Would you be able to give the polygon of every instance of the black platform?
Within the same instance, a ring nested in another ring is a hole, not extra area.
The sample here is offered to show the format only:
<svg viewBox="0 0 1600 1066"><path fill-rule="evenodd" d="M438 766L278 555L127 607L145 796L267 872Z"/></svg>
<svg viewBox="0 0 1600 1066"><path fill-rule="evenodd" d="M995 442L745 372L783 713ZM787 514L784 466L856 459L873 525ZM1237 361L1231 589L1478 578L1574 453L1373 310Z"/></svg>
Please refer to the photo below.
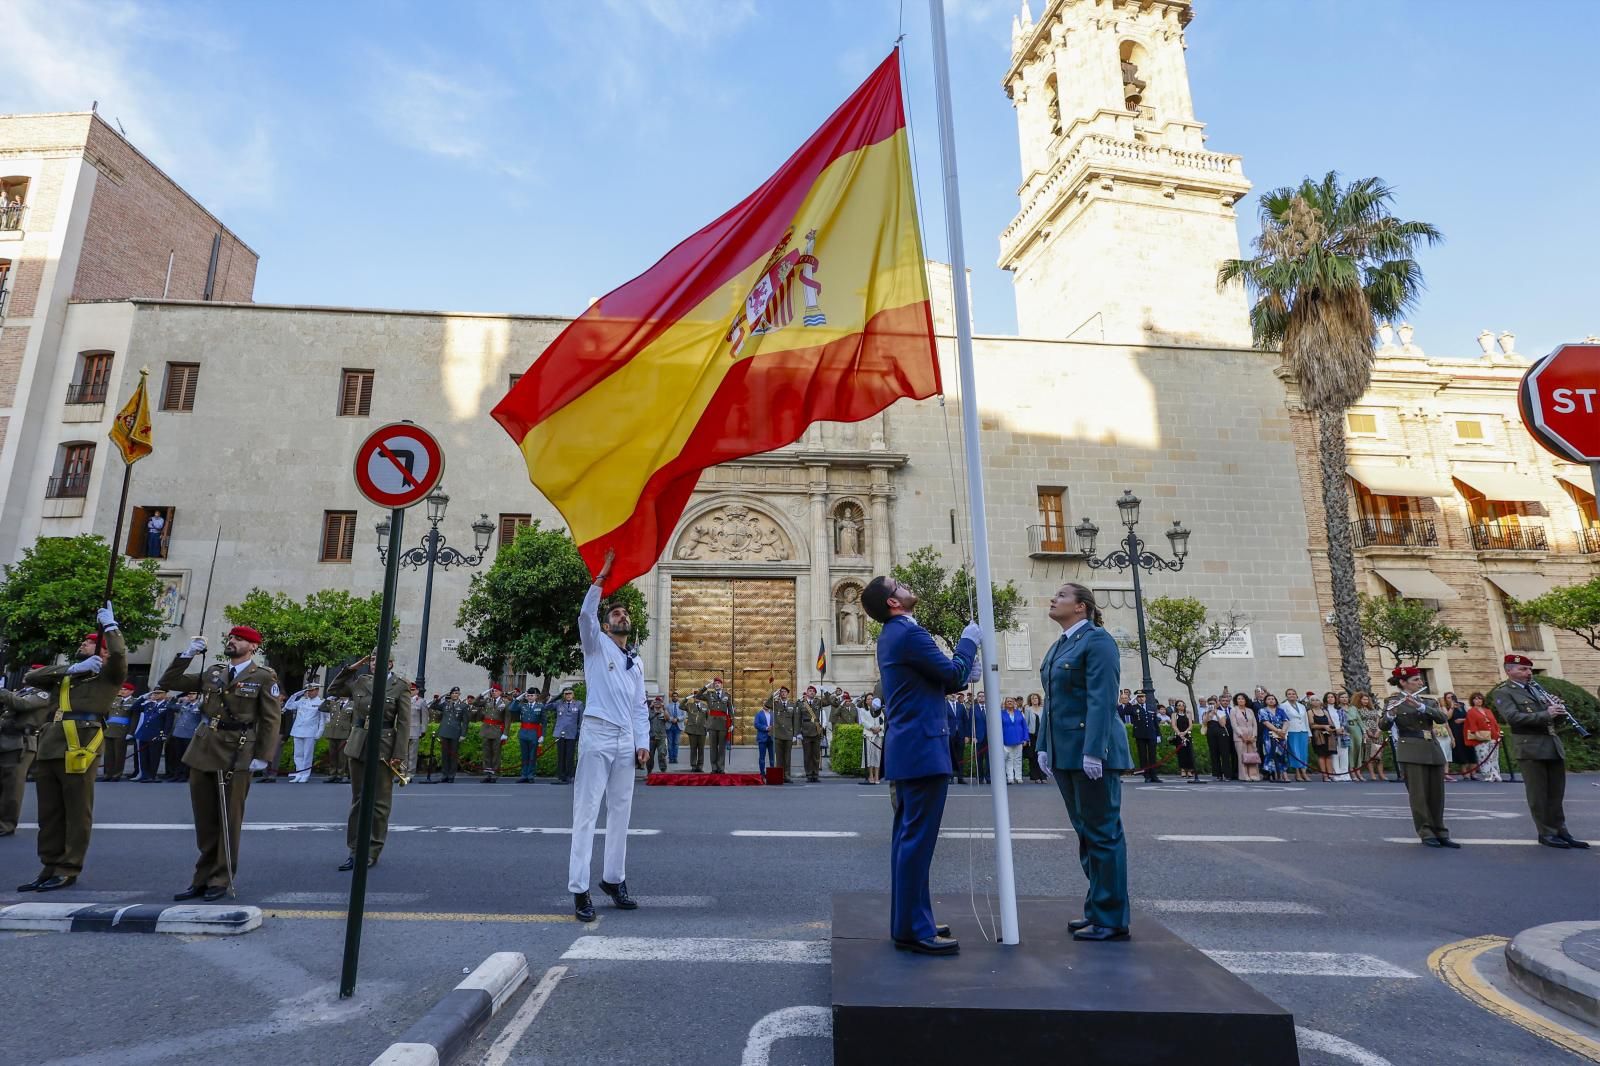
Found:
<svg viewBox="0 0 1600 1066"><path fill-rule="evenodd" d="M1130 942L1082 943L1071 940L1065 923L1081 915L1081 901L1020 899L1021 945L1007 947L983 940L967 894L935 897L935 913L962 943L958 957L929 957L896 950L888 939L888 894L835 894L832 909L832 997L835 1066L970 1065L1007 1060L1150 1066L1298 1066L1293 1016L1144 913L1135 910Z"/></svg>

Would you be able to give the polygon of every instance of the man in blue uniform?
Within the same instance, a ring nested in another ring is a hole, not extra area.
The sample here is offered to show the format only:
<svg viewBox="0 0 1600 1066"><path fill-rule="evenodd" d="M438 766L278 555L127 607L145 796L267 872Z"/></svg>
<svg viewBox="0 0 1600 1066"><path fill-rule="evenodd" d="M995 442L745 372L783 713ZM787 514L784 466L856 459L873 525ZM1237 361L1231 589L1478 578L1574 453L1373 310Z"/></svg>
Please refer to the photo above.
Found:
<svg viewBox="0 0 1600 1066"><path fill-rule="evenodd" d="M1069 922L1075 940L1104 941L1128 939L1130 919L1125 840L1120 814L1121 771L1133 768L1126 731L1116 709L1121 657L1116 642L1102 627L1091 589L1076 583L1066 583L1052 598L1048 616L1064 629L1062 635L1046 654L1041 672L1045 706L1039 765L1056 780L1078 839L1080 862L1089 882L1082 919Z"/></svg>
<svg viewBox="0 0 1600 1066"><path fill-rule="evenodd" d="M935 955L954 955L960 944L932 916L929 874L952 770L946 695L964 688L978 652L979 626L969 623L951 659L941 652L931 635L911 616L918 599L912 590L888 577L876 577L863 592L860 600L866 613L883 626L877 642L877 658L885 707L884 776L896 785L892 836L891 935L897 949Z"/></svg>

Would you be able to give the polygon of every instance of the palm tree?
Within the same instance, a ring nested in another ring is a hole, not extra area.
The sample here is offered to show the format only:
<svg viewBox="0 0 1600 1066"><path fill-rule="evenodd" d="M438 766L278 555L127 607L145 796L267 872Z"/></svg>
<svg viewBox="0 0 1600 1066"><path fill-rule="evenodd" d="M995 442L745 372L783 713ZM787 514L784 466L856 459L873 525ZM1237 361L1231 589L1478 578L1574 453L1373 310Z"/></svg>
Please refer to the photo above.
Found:
<svg viewBox="0 0 1600 1066"><path fill-rule="evenodd" d="M1374 360L1375 322L1395 318L1414 303L1423 287L1421 271L1413 256L1419 242L1438 243L1443 235L1429 223L1396 220L1389 212L1394 190L1379 178L1364 178L1341 186L1337 172L1329 172L1319 183L1307 178L1297 187L1282 187L1260 198L1261 233L1255 241L1253 258L1226 261L1219 273L1219 285L1243 283L1254 300L1250 313L1254 341L1260 348L1280 347L1283 361L1297 379L1305 408L1315 419L1336 628L1344 686L1351 692L1371 690L1365 661L1349 519L1346 474L1345 413L1369 388Z"/></svg>

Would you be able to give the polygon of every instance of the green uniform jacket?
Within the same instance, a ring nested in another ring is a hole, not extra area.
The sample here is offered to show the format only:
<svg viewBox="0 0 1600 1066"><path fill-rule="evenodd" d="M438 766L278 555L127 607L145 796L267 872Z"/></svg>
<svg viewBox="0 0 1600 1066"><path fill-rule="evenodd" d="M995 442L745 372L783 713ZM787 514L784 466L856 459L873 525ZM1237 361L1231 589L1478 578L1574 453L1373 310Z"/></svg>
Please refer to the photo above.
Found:
<svg viewBox="0 0 1600 1066"><path fill-rule="evenodd" d="M473 715L472 708L463 700L440 699L438 703L439 724L436 734L440 739L458 741L464 738Z"/></svg>
<svg viewBox="0 0 1600 1066"><path fill-rule="evenodd" d="M324 705L330 715L324 729L323 738L332 741L344 741L349 737L353 726L353 713L350 699L329 698Z"/></svg>
<svg viewBox="0 0 1600 1066"><path fill-rule="evenodd" d="M800 702L811 704L818 709L819 718L822 709L827 709L828 720L831 725L848 724L859 724L857 709L853 699L842 699L832 692L823 694L817 701L809 701L802 698Z"/></svg>
<svg viewBox="0 0 1600 1066"><path fill-rule="evenodd" d="M785 742L791 741L800 729L800 719L799 702L791 700L784 700L774 694L766 700L764 706L772 714L772 734L775 740Z"/></svg>
<svg viewBox="0 0 1600 1066"><path fill-rule="evenodd" d="M649 727L649 735L652 740L662 740L666 738L668 721L666 712L664 708L659 710L653 707L649 711L648 721Z"/></svg>
<svg viewBox="0 0 1600 1066"><path fill-rule="evenodd" d="M472 719L480 722L480 739L485 741L503 739L507 736L507 718L509 701L488 697L478 701L472 712Z"/></svg>
<svg viewBox="0 0 1600 1066"><path fill-rule="evenodd" d="M110 739L119 739L124 738L130 733L134 723L129 720L131 706L136 701L134 696L119 697L114 703L105 726L106 736Z"/></svg>
<svg viewBox="0 0 1600 1066"><path fill-rule="evenodd" d="M388 680L382 715L382 738L379 751L379 759L405 759L409 751L410 695L408 681L391 672ZM348 667L329 682L328 691L335 696L347 696L353 699L354 721L346 746L346 757L357 761L365 758L368 714L373 698L373 680L370 669L358 674Z"/></svg>
<svg viewBox="0 0 1600 1066"><path fill-rule="evenodd" d="M683 732L690 736L703 736L707 734L708 726L708 712L705 703L691 696L679 705L685 710L685 721Z"/></svg>
<svg viewBox="0 0 1600 1066"><path fill-rule="evenodd" d="M1490 691L1489 702L1507 724L1514 739L1513 743L1514 755L1519 759L1542 760L1564 760L1564 748L1560 737L1556 734L1555 719L1548 714L1548 709L1525 687L1508 679Z"/></svg>
<svg viewBox="0 0 1600 1066"><path fill-rule="evenodd" d="M58 709L63 680L68 680L67 705L73 713L93 714L103 720L109 714L113 704L120 697L121 685L127 674L127 647L119 629L111 629L104 634L106 658L101 671L92 675L77 675L69 679L66 665L48 666L29 672L24 679L24 683L38 688L50 695L52 712ZM40 730L36 757L40 761L65 759L67 750L66 736L61 721L51 721ZM102 726L98 723L78 721L76 725L80 745L88 745Z"/></svg>
<svg viewBox="0 0 1600 1066"><path fill-rule="evenodd" d="M1447 760L1433 734L1432 725L1448 723L1448 716L1432 698L1418 696L1413 698L1423 705L1421 709L1398 693L1387 700L1379 723L1384 730L1397 725L1402 733L1396 747L1396 761L1420 765L1445 765ZM1425 734L1421 737L1405 736L1408 732Z"/></svg>
<svg viewBox="0 0 1600 1066"><path fill-rule="evenodd" d="M48 692L27 686L17 690L0 689L0 763L18 762L23 751L36 751L38 732L50 716L53 701Z"/></svg>
<svg viewBox="0 0 1600 1066"><path fill-rule="evenodd" d="M200 693L201 722L183 756L183 763L197 770L215 772L238 770L253 758L272 763L276 756L283 697L274 671L253 661L233 679L231 665L217 662L192 675L186 673L193 659L180 653L164 673L157 687L168 691Z"/></svg>
<svg viewBox="0 0 1600 1066"><path fill-rule="evenodd" d="M817 704L802 699L796 703L798 722L798 733L801 737L808 738L820 737L823 732L823 725L820 710Z"/></svg>

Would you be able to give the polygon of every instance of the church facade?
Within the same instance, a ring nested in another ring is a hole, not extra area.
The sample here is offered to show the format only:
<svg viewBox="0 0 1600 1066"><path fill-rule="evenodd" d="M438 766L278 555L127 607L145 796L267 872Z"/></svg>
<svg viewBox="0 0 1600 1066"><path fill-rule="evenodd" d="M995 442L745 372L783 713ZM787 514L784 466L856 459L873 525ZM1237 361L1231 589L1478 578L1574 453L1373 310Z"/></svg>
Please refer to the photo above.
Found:
<svg viewBox="0 0 1600 1066"><path fill-rule="evenodd" d="M1138 532L1153 551L1171 553L1163 533L1177 520L1193 531L1184 568L1147 577L1145 596L1196 596L1216 613L1239 610L1249 628L1202 667L1196 690L1328 687L1330 641L1305 438L1276 354L1250 348L1244 294L1216 290L1217 262L1239 253L1233 206L1249 191L1240 159L1206 150L1189 98L1182 43L1190 6L1177 0L1052 0L1036 21L1018 19L1006 83L1017 109L1024 178L1017 217L1000 237L1000 263L1015 273L1021 336L976 337L976 397L958 395L948 267L929 264L946 397L899 404L861 423L815 425L794 445L706 471L658 565L638 582L649 603L648 685L680 693L722 675L746 712L779 684L870 688L877 672L858 593L867 581L926 546L955 568L971 555L959 427L962 403L979 405L993 575L1021 589L1019 625L998 637L1005 694L1033 692L1039 659L1056 635L1044 612L1051 594L1067 579L1094 586L1117 636L1135 633L1131 577L1089 565L1070 530L1086 517L1101 527L1100 553L1123 535L1114 500L1129 488L1144 501ZM382 423L408 417L438 434L447 452L445 538L470 544L470 522L485 514L502 542L526 522L562 523L529 483L521 455L487 413L568 322L565 318L252 304L249 289L184 300L132 286L120 293L52 297L59 320L40 364L25 427L32 443L10 478L1 525L18 533L10 556L37 537L112 532L118 489L104 441L114 403L90 412L79 401L90 366L107 396L126 396L143 364L153 369L157 450L134 471L134 534L152 513L166 519L159 550L172 633L134 658L161 665L198 629L214 543L221 543L208 629L254 586L301 596L323 587L365 592L380 587L375 508L358 496L349 469L357 442ZM453 570L435 577L427 664L428 688L483 688L488 678L453 655L466 575ZM417 672L423 591L420 574L401 577L399 669ZM0 171L21 166L31 150L0 123ZM1124 684L1137 685L1138 656L1125 653ZM1158 692L1177 694L1169 672L1155 667ZM137 534L118 547L137 557L148 547ZM815 669L819 644L827 649L826 677ZM0 318L0 351L14 324ZM407 539L426 532L418 512Z"/></svg>

